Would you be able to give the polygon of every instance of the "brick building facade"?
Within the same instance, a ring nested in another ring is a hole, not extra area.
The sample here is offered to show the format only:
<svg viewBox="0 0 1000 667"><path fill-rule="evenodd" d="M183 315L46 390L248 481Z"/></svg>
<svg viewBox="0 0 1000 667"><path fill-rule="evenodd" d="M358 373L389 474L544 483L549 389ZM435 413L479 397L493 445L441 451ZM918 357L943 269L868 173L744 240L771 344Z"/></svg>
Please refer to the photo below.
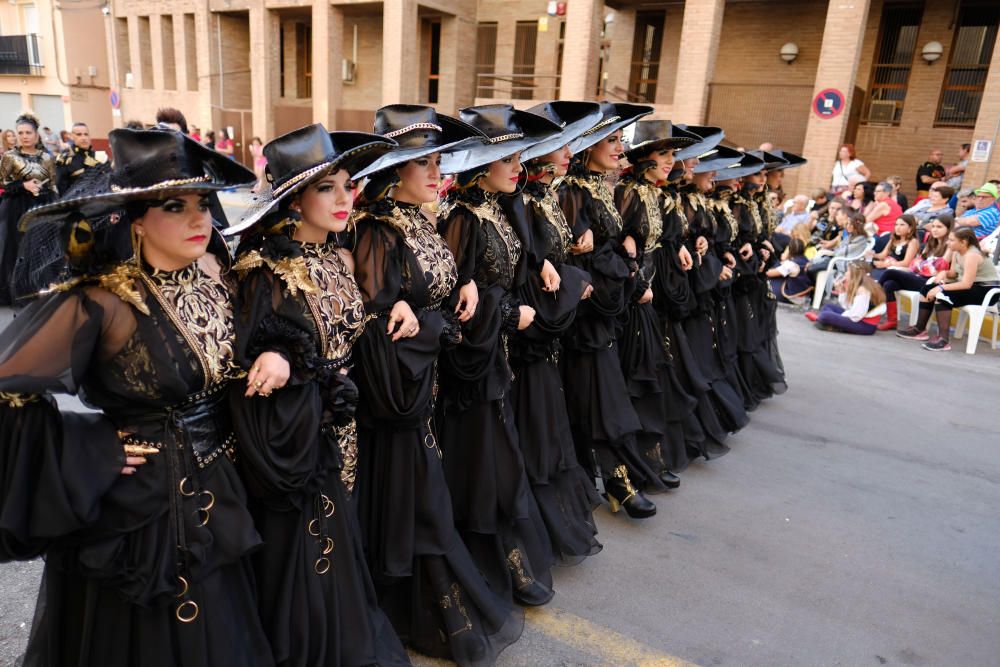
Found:
<svg viewBox="0 0 1000 667"><path fill-rule="evenodd" d="M766 140L811 158L809 166L789 173L788 190L827 184L839 144L853 142L876 178L896 173L904 177L904 189L913 189L912 175L931 147L941 147L952 161L961 143L1000 139L1000 49L995 48L1000 9L990 0L695 0L652 2L636 0L335 0L331 4L290 0L109 0L104 26L110 86L121 93L122 113L115 124L133 118L149 121L159 106L179 106L198 128L232 127L243 151L253 135L267 139L314 120L343 129L368 129L375 108L390 102L431 103L446 112L474 103L506 100L523 107L553 97L628 100L653 104L658 116L685 123L723 125L732 143L753 148ZM814 95L828 88L843 92L844 110L833 118L822 118L810 109ZM970 180L1000 175L1000 153L993 151L989 161L970 164ZM787 43L795 43L798 54L789 64L779 54ZM939 44L941 57L928 64L922 52ZM109 107L92 112L111 123ZM65 23L67 10L48 8ZM0 75L0 90L8 90L8 78ZM0 12L0 31L8 26Z"/></svg>

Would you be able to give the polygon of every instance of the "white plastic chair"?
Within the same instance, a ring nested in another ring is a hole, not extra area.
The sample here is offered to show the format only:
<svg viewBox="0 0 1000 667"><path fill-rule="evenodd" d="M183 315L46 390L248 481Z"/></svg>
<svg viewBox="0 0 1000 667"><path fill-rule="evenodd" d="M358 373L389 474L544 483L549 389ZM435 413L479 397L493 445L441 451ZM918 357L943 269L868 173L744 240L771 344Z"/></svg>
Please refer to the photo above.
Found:
<svg viewBox="0 0 1000 667"><path fill-rule="evenodd" d="M991 349L998 349L998 328L1000 328L1000 311L997 304L990 305L991 301L1000 293L1000 288L989 289L981 305L969 305L961 307L955 328L954 337L958 340L964 335L966 323L969 327L969 333L966 345L966 354L974 355L983 323L988 314L992 319L992 328Z"/></svg>
<svg viewBox="0 0 1000 667"><path fill-rule="evenodd" d="M821 271L816 275L815 286L812 304L813 310L819 309L822 304L823 299L827 296L832 287L830 280L834 266L838 262L842 262L848 264L853 261L865 259L865 255L873 249L876 241L875 237L869 237L865 249L858 254L853 256L843 257L832 257L829 263L828 269Z"/></svg>
<svg viewBox="0 0 1000 667"><path fill-rule="evenodd" d="M896 307L901 310L902 304L905 301L907 305L909 328L916 326L919 316L919 304L921 295L919 291L905 290L897 290L895 293L898 306Z"/></svg>

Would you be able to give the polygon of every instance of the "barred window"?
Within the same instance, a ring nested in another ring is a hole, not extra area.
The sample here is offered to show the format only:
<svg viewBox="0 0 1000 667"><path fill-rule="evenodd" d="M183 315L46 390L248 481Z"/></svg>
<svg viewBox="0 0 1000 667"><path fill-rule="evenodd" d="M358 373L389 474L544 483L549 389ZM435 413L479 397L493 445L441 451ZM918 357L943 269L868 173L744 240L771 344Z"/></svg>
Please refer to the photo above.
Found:
<svg viewBox="0 0 1000 667"><path fill-rule="evenodd" d="M1000 21L1000 8L993 2L972 2L965 0L962 4L952 43L948 66L945 75L935 121L937 126L974 127L981 102Z"/></svg>
<svg viewBox="0 0 1000 667"><path fill-rule="evenodd" d="M901 119L923 11L923 3L907 3L886 3L883 9L876 53L873 62L867 99L863 118L867 123L898 125Z"/></svg>
<svg viewBox="0 0 1000 667"><path fill-rule="evenodd" d="M476 97L494 97L495 87L495 81L492 77L495 73L495 66L497 39L497 22L480 22L477 27L476 59L475 64L476 86Z"/></svg>

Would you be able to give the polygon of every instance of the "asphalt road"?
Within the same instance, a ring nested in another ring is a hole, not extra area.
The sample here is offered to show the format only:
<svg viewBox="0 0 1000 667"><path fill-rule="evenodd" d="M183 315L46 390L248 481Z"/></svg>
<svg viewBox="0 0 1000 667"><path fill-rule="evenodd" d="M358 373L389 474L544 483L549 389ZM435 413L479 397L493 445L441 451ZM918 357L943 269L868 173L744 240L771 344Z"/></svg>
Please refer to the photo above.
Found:
<svg viewBox="0 0 1000 667"><path fill-rule="evenodd" d="M621 665L826 666L908 665L982 667L1000 662L1000 455L996 406L1000 387L1000 354L981 342L978 355L926 352L916 343L885 334L867 338L819 332L793 310L780 311L781 346L791 389L757 409L748 428L731 439L733 451L722 459L690 468L679 490L656 498L660 513L644 523L598 511L604 551L581 565L556 572L557 597L547 608L530 611L523 639L500 656L501 667ZM0 565L0 665L12 664L27 640L40 567L39 563ZM438 663L415 657L418 666Z"/></svg>

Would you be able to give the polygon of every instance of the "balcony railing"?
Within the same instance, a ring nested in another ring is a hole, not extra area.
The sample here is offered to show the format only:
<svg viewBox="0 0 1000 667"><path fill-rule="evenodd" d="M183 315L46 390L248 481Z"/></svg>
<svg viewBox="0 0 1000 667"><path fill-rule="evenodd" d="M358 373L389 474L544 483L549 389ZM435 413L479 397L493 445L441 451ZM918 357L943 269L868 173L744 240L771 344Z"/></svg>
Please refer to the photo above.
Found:
<svg viewBox="0 0 1000 667"><path fill-rule="evenodd" d="M554 75L502 73L491 72L476 74L476 96L480 98L523 99L545 99L558 97L560 75Z"/></svg>
<svg viewBox="0 0 1000 667"><path fill-rule="evenodd" d="M21 75L38 76L42 75L42 67L38 37L35 33L26 35L12 35L0 36L0 75Z"/></svg>

